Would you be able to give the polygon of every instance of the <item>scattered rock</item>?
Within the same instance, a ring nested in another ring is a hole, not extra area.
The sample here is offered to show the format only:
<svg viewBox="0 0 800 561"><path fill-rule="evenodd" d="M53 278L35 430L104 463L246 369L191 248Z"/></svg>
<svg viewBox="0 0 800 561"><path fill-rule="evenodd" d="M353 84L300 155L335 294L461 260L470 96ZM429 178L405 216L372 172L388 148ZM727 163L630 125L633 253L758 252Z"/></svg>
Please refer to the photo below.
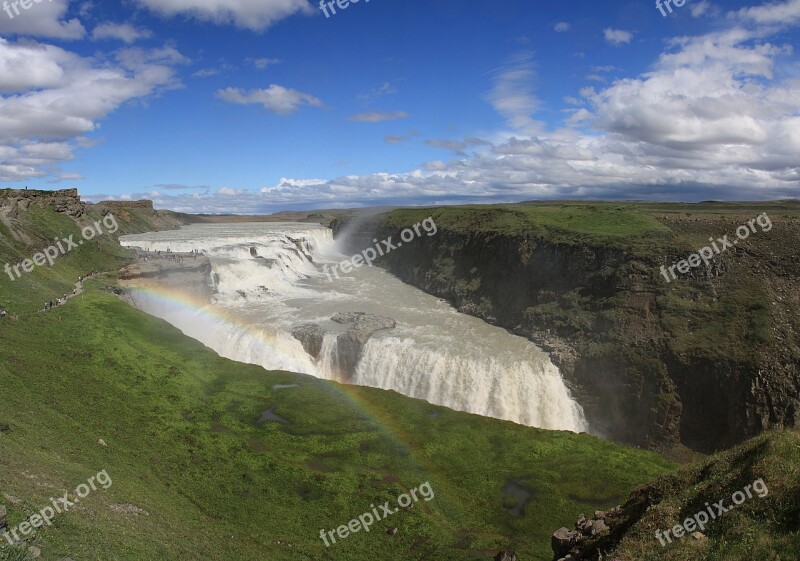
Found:
<svg viewBox="0 0 800 561"><path fill-rule="evenodd" d="M693 539L700 541L709 539L703 533L699 532L695 532L691 535Z"/></svg>
<svg viewBox="0 0 800 561"><path fill-rule="evenodd" d="M388 527L387 530L387 534L390 535L396 535L398 531L398 528L396 527Z"/></svg>
<svg viewBox="0 0 800 561"><path fill-rule="evenodd" d="M20 505L22 501L20 499L13 495L4 493L3 497L10 502L15 505Z"/></svg>
<svg viewBox="0 0 800 561"><path fill-rule="evenodd" d="M7 510L5 506L4 505L0 505L0 530L4 530L8 528L6 516L7 516Z"/></svg>
<svg viewBox="0 0 800 561"><path fill-rule="evenodd" d="M113 503L109 505L111 509L118 513L127 514L142 514L148 516L149 512L136 506L132 504L117 504Z"/></svg>
<svg viewBox="0 0 800 561"><path fill-rule="evenodd" d="M107 446L106 442L102 439L99 439L98 442L99 445L105 447Z"/></svg>
<svg viewBox="0 0 800 561"><path fill-rule="evenodd" d="M38 558L41 557L41 550L38 548L34 546L29 546L27 552L28 550L29 555L34 558Z"/></svg>
<svg viewBox="0 0 800 561"><path fill-rule="evenodd" d="M503 550L498 552L496 556L494 557L494 561L519 561L514 551L510 550Z"/></svg>

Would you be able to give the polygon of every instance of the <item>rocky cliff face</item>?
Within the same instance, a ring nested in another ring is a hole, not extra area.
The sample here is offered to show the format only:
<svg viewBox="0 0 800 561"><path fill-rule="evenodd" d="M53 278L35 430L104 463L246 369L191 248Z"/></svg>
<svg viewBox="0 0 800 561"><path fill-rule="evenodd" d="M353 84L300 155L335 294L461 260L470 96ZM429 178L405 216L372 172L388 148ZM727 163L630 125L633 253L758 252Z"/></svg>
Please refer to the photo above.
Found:
<svg viewBox="0 0 800 561"><path fill-rule="evenodd" d="M800 233L796 220L777 224L771 234L744 249L739 248L719 257L715 267L671 285L658 278L659 265L681 259L681 247L671 255L632 251L584 240L554 242L528 236L441 229L434 237L422 237L385 256L377 263L408 283L452 302L458 309L531 339L551 354L585 410L594 432L623 442L665 450L682 443L701 451L713 451L743 440L773 426L794 426L800 399L800 348L798 344L798 270L791 247L797 247ZM396 228L387 225L386 215L360 221L336 220L331 225L338 237L345 232L354 251L374 244L371 240L400 235ZM686 223L689 219L673 217L665 221L678 231L699 225ZM714 224L712 230L726 233L739 222L733 217L730 224Z"/></svg>
<svg viewBox="0 0 800 561"><path fill-rule="evenodd" d="M54 191L7 189L1 189L0 194L0 207L5 215L15 217L19 210L27 210L32 204L44 207L52 206L56 212L67 214L76 218L82 216L85 211L85 204L81 200L76 189L67 189Z"/></svg>

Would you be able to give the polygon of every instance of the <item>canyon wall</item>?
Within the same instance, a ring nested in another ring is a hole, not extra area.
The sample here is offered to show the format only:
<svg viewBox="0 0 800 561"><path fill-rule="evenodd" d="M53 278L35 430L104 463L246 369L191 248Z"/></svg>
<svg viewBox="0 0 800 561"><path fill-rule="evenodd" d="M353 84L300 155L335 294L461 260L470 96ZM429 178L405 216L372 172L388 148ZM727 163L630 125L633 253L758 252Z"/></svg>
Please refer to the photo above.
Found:
<svg viewBox="0 0 800 561"><path fill-rule="evenodd" d="M712 267L668 284L658 273L660 265L682 258L684 248L666 243L651 250L642 246L596 242L584 236L560 236L558 241L525 234L441 226L436 236L422 236L377 261L405 282L452 302L455 308L529 338L551 354L583 408L594 433L638 446L668 451L680 443L704 452L725 448L775 426L795 426L800 396L800 350L798 346L798 271L793 254L800 238L797 220L786 220L746 248L737 248L718 257ZM345 238L352 252L373 245L372 239L399 238L397 223L383 215L362 220L338 219L331 224L336 236ZM724 233L739 223L734 216L729 223L670 215L661 221L676 231L707 228Z"/></svg>

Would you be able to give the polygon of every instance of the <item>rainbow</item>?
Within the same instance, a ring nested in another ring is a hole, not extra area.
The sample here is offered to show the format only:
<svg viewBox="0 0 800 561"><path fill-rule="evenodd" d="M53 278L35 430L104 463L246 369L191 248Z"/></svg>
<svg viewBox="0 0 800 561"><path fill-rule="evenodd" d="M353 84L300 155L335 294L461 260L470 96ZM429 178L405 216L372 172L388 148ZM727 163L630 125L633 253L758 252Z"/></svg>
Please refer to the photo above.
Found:
<svg viewBox="0 0 800 561"><path fill-rule="evenodd" d="M206 321L226 324L241 330L258 339L265 347L273 349L277 353L273 340L266 336L265 331L260 327L248 324L229 311L218 307L198 296L175 288L155 284L137 279L124 282L125 286L136 295L144 295L151 301L169 310L186 312ZM334 380L326 380L322 386L335 398L360 414L371 422L385 438L406 456L410 458L421 473L427 474L429 470L424 466L428 463L420 460L414 452L410 437L401 429L396 420L372 401L365 397L359 387L341 383Z"/></svg>

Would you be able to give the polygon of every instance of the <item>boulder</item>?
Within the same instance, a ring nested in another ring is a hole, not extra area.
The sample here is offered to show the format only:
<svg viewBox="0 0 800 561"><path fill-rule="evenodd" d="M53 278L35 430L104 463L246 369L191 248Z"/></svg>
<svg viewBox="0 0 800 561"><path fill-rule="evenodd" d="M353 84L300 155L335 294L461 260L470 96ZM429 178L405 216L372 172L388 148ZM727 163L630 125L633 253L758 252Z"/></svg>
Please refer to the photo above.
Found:
<svg viewBox="0 0 800 561"><path fill-rule="evenodd" d="M562 527L554 533L551 539L551 546L557 559L561 558L567 555L570 551L577 543L579 534L576 532Z"/></svg>
<svg viewBox="0 0 800 561"><path fill-rule="evenodd" d="M596 535L605 532L609 530L609 528L603 520L592 520L591 535Z"/></svg>
<svg viewBox="0 0 800 561"><path fill-rule="evenodd" d="M519 561L514 551L510 550L504 550L499 552L498 552L496 556L494 557L494 561Z"/></svg>

